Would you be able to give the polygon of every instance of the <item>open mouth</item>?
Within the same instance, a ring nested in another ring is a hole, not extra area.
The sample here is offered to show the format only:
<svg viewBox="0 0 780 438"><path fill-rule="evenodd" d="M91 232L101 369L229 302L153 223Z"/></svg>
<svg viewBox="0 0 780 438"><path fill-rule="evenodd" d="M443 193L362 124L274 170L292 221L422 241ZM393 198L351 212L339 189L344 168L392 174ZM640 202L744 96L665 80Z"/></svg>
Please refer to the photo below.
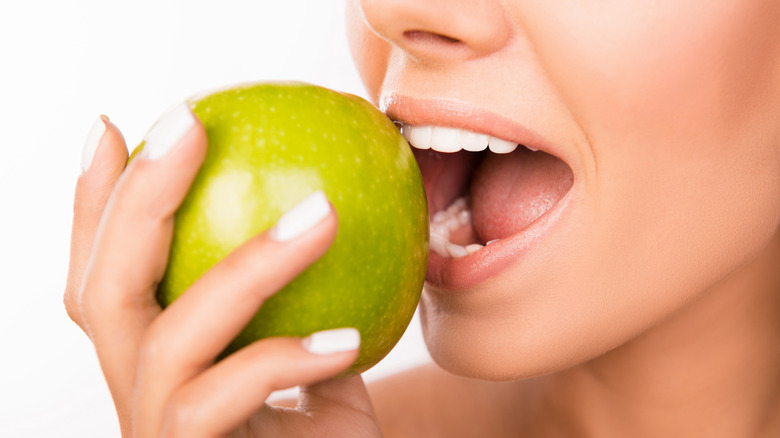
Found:
<svg viewBox="0 0 780 438"><path fill-rule="evenodd" d="M404 136L412 146L423 176L431 215L431 231L430 244L432 263L443 264L448 260L482 258L478 264L482 267L489 258L484 255L509 240L523 241L517 238L548 214L566 196L573 184L572 169L561 159L532 145L523 145L511 140L458 128L399 123Z"/></svg>

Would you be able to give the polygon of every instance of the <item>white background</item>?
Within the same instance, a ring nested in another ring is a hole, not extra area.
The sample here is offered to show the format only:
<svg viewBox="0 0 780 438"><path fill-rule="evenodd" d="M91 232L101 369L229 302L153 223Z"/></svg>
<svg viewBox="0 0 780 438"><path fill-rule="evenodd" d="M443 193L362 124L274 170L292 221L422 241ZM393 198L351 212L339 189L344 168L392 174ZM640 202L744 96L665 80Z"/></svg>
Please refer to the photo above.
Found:
<svg viewBox="0 0 780 438"><path fill-rule="evenodd" d="M350 59L344 33L342 0L220 0L138 0L121 2L101 0L31 0L0 3L0 220L0 292L0 437L110 437L119 435L113 408L89 340L67 317L61 302L67 270L73 189L78 176L82 142L98 114L107 114L122 130L130 148L137 144L153 121L167 108L201 90L247 81L274 79L302 80L365 96ZM370 380L428 360L416 320L392 355L365 376Z"/></svg>

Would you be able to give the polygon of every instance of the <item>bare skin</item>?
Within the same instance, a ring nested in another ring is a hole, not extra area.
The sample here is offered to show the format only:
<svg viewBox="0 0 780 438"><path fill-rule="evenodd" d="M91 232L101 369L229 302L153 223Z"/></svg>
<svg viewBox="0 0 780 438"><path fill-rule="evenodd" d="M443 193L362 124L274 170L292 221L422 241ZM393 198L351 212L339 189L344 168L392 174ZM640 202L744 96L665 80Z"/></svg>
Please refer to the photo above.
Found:
<svg viewBox="0 0 780 438"><path fill-rule="evenodd" d="M517 392L513 403L494 402L491 406L517 422L507 435L538 436L750 436L773 436L780 433L778 330L780 289L779 181L780 39L776 25L780 12L773 2L676 3L593 5L523 2L461 2L453 8L443 2L352 2L348 14L353 54L368 90L391 117L413 124L461 124L459 119L420 116L414 105L434 108L443 98L499 113L542 133L575 173L568 208L577 219L546 236L546 245L485 282L454 291L434 280L422 298L424 336L434 359L443 369L475 379L528 381L498 385L440 377L425 376L418 384L444 388L443 400L449 400L448 391L486 391L501 401L509 386ZM477 395L458 397L468 408L458 405L441 423L461 422L453 428L468 437L484 402ZM379 386L373 395L380 421L398 404L379 401L403 397L393 389L417 386ZM408 97L412 103L394 103L398 96ZM412 436L413 427L399 436Z"/></svg>
<svg viewBox="0 0 780 438"><path fill-rule="evenodd" d="M692 303L657 327L596 359L557 373L516 382L489 382L458 377L433 366L412 370L370 385L369 391L385 436L483 436L481 432L490 431L489 436L542 436L546 437L615 436L659 437L664 436L711 437L772 437L780 431L780 402L778 398L780 354L773 346L777 344L780 277L773 266L780 254L780 247L775 243L770 254L755 263L754 268L763 275L733 276L701 302ZM764 290L763 300L746 301L739 295L750 290Z"/></svg>
<svg viewBox="0 0 780 438"><path fill-rule="evenodd" d="M277 242L266 232L247 242L197 281L177 303L163 312L153 296L164 271L175 213L203 160L206 145L204 128L196 121L175 140L169 152L158 158L138 157L124 170L128 152L119 130L104 116L105 129L91 163L79 179L76 190L69 276L64 299L69 316L81 327L93 342L115 404L123 436L133 437L180 436L254 436L259 431L272 436L311 435L314 429L329 436L368 436L378 432L371 405L360 377L341 380L335 384L325 381L346 369L358 357L355 349L322 355L309 352L304 341L296 338L275 338L255 343L215 365L215 359L254 314L264 300L288 282L326 251L338 230L334 211L301 236L288 242ZM300 410L274 408L264 403L273 390L299 385L305 387ZM282 260L281 264L267 263L269 259Z"/></svg>
<svg viewBox="0 0 780 438"><path fill-rule="evenodd" d="M203 157L206 139L198 121L175 139L170 153L154 159L141 157L123 171L128 155L120 132L107 120L93 160L76 187L71 262L64 302L70 316L94 342L125 436L322 436L725 437L780 437L780 163L780 4L772 0L720 0L713 2L592 3L467 0L352 0L348 8L348 28L355 64L376 104L410 129L429 125L466 129L535 148L568 165L574 182L562 198L533 224L500 236L496 244L461 260L434 254L420 308L425 339L436 365L413 370L367 386L358 378L328 381L355 360L355 350L314 355L299 338L264 340L215 365L214 358L262 302L327 250L338 226L335 212L291 242L276 242L264 232L198 281L181 301L162 312L152 294L165 267L172 217ZM434 214L452 199L446 167L437 175L424 162L448 157L418 153ZM484 180L512 195L528 195L513 180L490 176L507 173L507 163L529 163L485 153ZM302 398L286 407L264 403L273 388L302 386ZM495 214L511 216L519 207L509 195ZM539 171L533 186L544 188L554 173ZM513 249L513 257L497 266L504 248ZM217 299L228 284L236 300ZM287 268L242 270L245 265Z"/></svg>

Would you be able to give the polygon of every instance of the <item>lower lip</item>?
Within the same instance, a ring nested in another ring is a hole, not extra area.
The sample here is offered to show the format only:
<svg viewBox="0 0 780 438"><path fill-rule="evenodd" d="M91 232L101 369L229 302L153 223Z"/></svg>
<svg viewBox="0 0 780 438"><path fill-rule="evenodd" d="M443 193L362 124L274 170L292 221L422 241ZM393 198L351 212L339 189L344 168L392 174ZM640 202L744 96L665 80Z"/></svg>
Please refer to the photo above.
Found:
<svg viewBox="0 0 780 438"><path fill-rule="evenodd" d="M498 275L509 266L527 260L534 250L541 247L546 239L557 227L561 226L563 214L570 202L571 189L556 205L523 230L511 236L499 240L469 255L458 258L445 258L430 250L426 280L431 286L441 290L458 291L473 290L483 283Z"/></svg>

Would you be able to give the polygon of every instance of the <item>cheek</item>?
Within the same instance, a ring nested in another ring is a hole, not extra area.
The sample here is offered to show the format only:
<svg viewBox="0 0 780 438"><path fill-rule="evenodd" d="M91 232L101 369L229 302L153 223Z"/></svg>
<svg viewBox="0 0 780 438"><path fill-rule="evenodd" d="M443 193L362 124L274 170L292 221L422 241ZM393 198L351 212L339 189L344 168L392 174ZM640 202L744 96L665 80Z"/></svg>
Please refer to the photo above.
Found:
<svg viewBox="0 0 780 438"><path fill-rule="evenodd" d="M780 32L780 4L772 0L715 0L711 2L686 2L663 0L659 2L612 2L605 7L576 1L566 5L543 1L522 13L528 35L548 73L568 99L568 103L589 133L618 128L629 120L642 121L650 115L670 126L681 123L677 115L706 112L718 121L732 121L743 109L728 106L767 92L777 92L780 87L773 75L778 61Z"/></svg>
<svg viewBox="0 0 780 438"><path fill-rule="evenodd" d="M535 13L555 20L533 20L528 35L589 140L598 171L587 190L599 216L596 225L604 242L612 242L604 258L617 249L625 256L646 257L647 264L678 271L682 277L709 267L714 278L751 259L777 231L780 187L778 157L778 125L773 119L780 113L780 85L776 67L780 54L780 8L776 1L717 0L713 2L682 2L666 0L638 7L636 2L611 2L608 9L588 4ZM677 258L697 259L697 266L671 266ZM659 273L648 267L648 274Z"/></svg>
<svg viewBox="0 0 780 438"><path fill-rule="evenodd" d="M424 332L431 354L439 364L455 373L490 379L514 379L551 372L597 356L655 326L757 256L777 233L780 222L780 128L780 79L777 75L779 10L774 1L720 0L716 3L667 1L642 12L634 2L610 2L610 11L561 6L559 2L539 2L525 11L529 38L547 72L590 141L597 165L595 178L583 178L580 230L567 230L565 249L550 249L543 266L531 271L519 264L487 291L475 291L453 299L427 290L422 305ZM498 296L499 305L485 304L486 296Z"/></svg>
<svg viewBox="0 0 780 438"><path fill-rule="evenodd" d="M780 3L773 0L716 0L712 2L685 2L663 0L639 6L634 2L611 2L608 8L574 2L566 7L530 11L528 34L545 68L588 138L599 169L600 185L611 184L621 171L652 171L651 165L663 171L680 168L706 172L708 165L726 166L742 154L763 154L757 148L777 148L777 115L780 110L780 79L778 72L780 53Z"/></svg>
<svg viewBox="0 0 780 438"><path fill-rule="evenodd" d="M350 50L357 70L370 97L376 105L380 91L386 73L391 49L391 45L377 36L366 24L359 9L358 0L347 1L346 16L346 28Z"/></svg>

